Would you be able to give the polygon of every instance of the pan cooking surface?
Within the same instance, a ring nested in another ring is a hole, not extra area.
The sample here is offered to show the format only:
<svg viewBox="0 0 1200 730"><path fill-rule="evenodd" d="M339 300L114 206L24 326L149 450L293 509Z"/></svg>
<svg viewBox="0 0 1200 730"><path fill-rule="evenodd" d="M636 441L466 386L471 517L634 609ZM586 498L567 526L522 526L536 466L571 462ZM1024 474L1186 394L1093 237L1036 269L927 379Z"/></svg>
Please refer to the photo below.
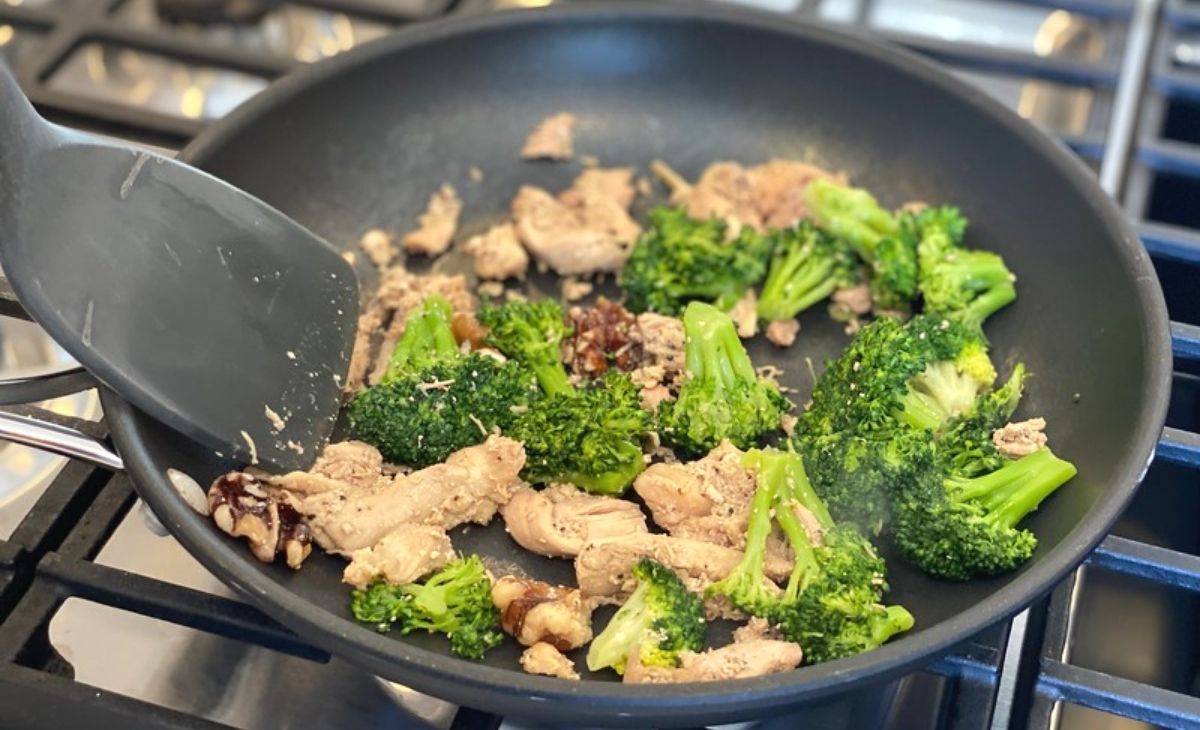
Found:
<svg viewBox="0 0 1200 730"><path fill-rule="evenodd" d="M167 467L183 468L203 483L230 467L106 395L106 413L140 490L170 529L214 572L238 586L277 619L318 644L418 690L502 712L581 722L689 724L729 721L899 673L1019 609L1051 586L1099 540L1132 494L1162 425L1170 362L1162 298L1141 248L1083 167L1008 112L919 61L834 34L724 10L619 4L470 18L414 29L289 78L212 129L184 153L189 160L260 197L349 250L368 227L408 231L436 186L451 182L465 202L459 241L503 217L518 186L526 182L558 192L580 172L578 163L528 163L517 157L522 140L541 118L561 110L577 114L576 153L595 155L604 166L635 165L646 175L650 161L660 157L690 179L716 159L754 164L776 157L798 158L847 172L890 207L912 199L958 204L972 221L967 244L1000 252L1018 276L1019 300L989 320L988 332L1002 376L1020 359L1035 374L1017 417L1045 416L1054 450L1079 467L1079 474L1028 521L1042 543L1034 560L1015 574L958 585L928 579L897 559L889 560L890 602L902 603L917 617L913 631L874 653L755 680L671 687L626 687L613 682L572 683L521 674L511 640L479 664L452 658L441 638L381 636L350 620L340 558L314 555L298 573L257 563L246 549L180 505L162 474ZM759 338L748 347L756 364L780 367L798 405L812 386L805 357L818 369L850 340L817 306L804 314L798 344L782 352ZM571 563L530 555L509 539L499 518L489 527L455 531L456 548L510 563L544 580L573 583ZM530 293L557 297L558 280L539 276L529 281ZM480 183L467 175L473 165L485 173ZM454 258L435 266L455 270Z"/></svg>

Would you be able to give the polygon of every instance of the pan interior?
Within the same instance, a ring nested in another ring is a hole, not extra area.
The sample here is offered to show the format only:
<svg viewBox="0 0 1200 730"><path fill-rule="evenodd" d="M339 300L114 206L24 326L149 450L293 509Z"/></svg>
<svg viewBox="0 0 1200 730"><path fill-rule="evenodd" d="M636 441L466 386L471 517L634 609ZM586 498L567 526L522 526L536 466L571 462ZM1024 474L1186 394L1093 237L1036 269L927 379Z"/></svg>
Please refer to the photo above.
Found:
<svg viewBox="0 0 1200 730"><path fill-rule="evenodd" d="M907 605L918 621L907 642L983 602L1050 553L1081 537L1071 532L1103 499L1125 499L1133 486L1113 479L1130 472L1131 449L1151 407L1143 384L1156 370L1147 353L1148 323L1117 232L1106 227L1091 193L1074 185L1059 166L979 107L947 93L938 85L818 37L670 16L629 20L613 14L586 22L515 23L359 55L340 72L276 95L276 104L234 120L190 152L194 162L281 209L332 242L351 250L367 227L408 231L436 186L450 182L465 202L460 239L503 217L518 186L529 183L560 191L580 172L579 163L522 163L517 154L524 137L542 117L565 109L577 115L576 153L596 156L604 166L634 165L645 174L652 159L663 159L690 179L716 159L756 163L776 157L798 158L845 171L891 206L912 200L955 203L971 220L968 245L999 251L1018 275L1019 300L989 322L988 332L1002 376L1019 360L1035 375L1017 417L1045 416L1054 450L1078 465L1080 474L1028 521L1041 540L1037 558L1015 574L961 585L930 580L896 559L889 561L890 600ZM779 366L797 404L806 402L811 385L806 358L819 370L849 339L819 306L804 315L797 345L784 352L758 340L749 347L756 364ZM264 585L276 584L335 615L348 617L348 589L340 583L341 560L315 554L300 572L257 564L241 545L229 544L260 572ZM540 578L571 583L571 563L533 557L513 544L498 521L454 534L458 548L515 563ZM203 483L231 465L206 455L173 434L139 418L136 432L147 444L157 470L183 467ZM518 671L515 645L491 653L485 662ZM530 290L557 296L555 280L536 276ZM446 650L435 637L382 638ZM481 183L470 179L472 166L484 172Z"/></svg>

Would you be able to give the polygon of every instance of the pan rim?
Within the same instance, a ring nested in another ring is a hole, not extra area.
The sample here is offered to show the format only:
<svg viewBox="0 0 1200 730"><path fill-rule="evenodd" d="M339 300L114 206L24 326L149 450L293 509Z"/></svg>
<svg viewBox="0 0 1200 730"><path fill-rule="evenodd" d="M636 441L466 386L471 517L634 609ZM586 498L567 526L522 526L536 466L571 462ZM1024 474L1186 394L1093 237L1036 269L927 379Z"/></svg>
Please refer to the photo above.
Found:
<svg viewBox="0 0 1200 730"><path fill-rule="evenodd" d="M570 715L619 722L665 720L707 712L720 716L747 715L778 706L799 704L900 675L940 656L954 645L1011 616L1049 591L1103 539L1132 497L1152 461L1169 402L1172 361L1167 312L1159 281L1143 246L1119 207L1101 190L1087 167L1057 142L985 94L912 52L884 45L856 33L756 11L703 4L672 2L579 2L530 11L516 10L447 18L411 27L283 78L199 135L179 156L202 167L206 158L264 113L321 81L376 59L453 35L523 26L610 20L664 20L719 22L753 30L792 36L848 51L917 78L975 108L1048 161L1076 191L1116 239L1115 253L1133 278L1144 331L1147 377L1141 385L1142 408L1134 441L1109 483L1110 489L1057 546L983 602L934 625L862 655L764 677L703 684L672 685L669 694L661 687L602 682L572 683L505 668L480 665L383 636L325 610L280 585L264 584L250 557L177 499L165 475L155 470L155 456L137 434L141 413L110 391L102 391L104 410L114 437L140 494L193 556L271 616L315 644L415 688L457 683L460 698L478 692L481 700L519 695L554 716L557 703L571 703Z"/></svg>

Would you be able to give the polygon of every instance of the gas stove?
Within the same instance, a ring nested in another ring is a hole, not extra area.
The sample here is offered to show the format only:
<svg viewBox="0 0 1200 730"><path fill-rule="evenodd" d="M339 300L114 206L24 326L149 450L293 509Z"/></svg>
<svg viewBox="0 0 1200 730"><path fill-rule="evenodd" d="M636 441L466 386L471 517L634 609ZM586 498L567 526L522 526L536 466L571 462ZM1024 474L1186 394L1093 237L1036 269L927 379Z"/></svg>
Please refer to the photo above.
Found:
<svg viewBox="0 0 1200 730"><path fill-rule="evenodd" d="M1135 223L1163 283L1173 323L1176 364L1171 410L1157 457L1131 508L1089 562L1030 610L979 635L936 664L886 687L837 699L806 713L738 725L738 729L798 727L974 730L980 728L1200 728L1200 681L1195 660L1200 627L1200 350L1200 172L1200 0L737 0L743 4L871 32L942 62L1060 140L1089 164ZM477 709L461 708L379 679L317 650L247 605L190 557L140 506L126 477L7 444L0 448L0 726L18 728L522 728L529 725ZM0 48L40 111L56 121L161 149L178 149L202 128L292 69L348 49L405 25L444 15L548 4L548 0L0 0ZM0 378L15 379L70 364L66 356L30 323L0 318ZM94 393L80 393L36 406L95 436L106 435Z"/></svg>

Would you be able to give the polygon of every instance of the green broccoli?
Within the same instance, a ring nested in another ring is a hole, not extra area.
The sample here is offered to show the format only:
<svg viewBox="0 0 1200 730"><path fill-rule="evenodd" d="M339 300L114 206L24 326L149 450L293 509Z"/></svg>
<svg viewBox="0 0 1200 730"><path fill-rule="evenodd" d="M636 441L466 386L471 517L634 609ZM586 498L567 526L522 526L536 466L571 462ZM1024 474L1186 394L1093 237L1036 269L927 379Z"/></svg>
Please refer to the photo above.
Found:
<svg viewBox="0 0 1200 730"><path fill-rule="evenodd" d="M768 618L784 637L801 645L809 664L827 661L867 651L913 626L913 617L901 606L884 607L881 603L886 586L883 563L867 539L849 524L836 523L808 480L802 459L795 453L774 450L748 451L743 464L757 470L758 484L748 521L746 549L738 566L729 575L709 587L707 595L723 595L745 612ZM763 570L767 538L772 528L772 516L785 534L796 558L794 568L783 593L767 582ZM806 513L803 521L797 514Z"/></svg>
<svg viewBox="0 0 1200 730"><path fill-rule="evenodd" d="M641 407L639 390L625 374L610 370L600 383L565 394L552 395L533 403L507 433L524 444L526 455L523 477L533 483L563 482L573 484L591 493L619 495L645 467L640 438L651 430L651 415Z"/></svg>
<svg viewBox="0 0 1200 730"><path fill-rule="evenodd" d="M480 311L480 322L490 327L486 341L534 372L547 396L530 403L505 433L525 444L526 462L522 475L532 483L568 482L594 493L620 494L645 467L640 439L651 430L651 415L642 409L639 391L625 374L612 371L600 382L579 389L571 384L560 358L560 341L568 333L560 303L550 300L534 302L510 302Z"/></svg>
<svg viewBox="0 0 1200 730"><path fill-rule="evenodd" d="M698 652L705 648L706 624L702 598L689 592L673 571L646 557L634 566L632 573L637 582L637 587L627 601L617 610L604 629L590 644L586 659L590 671L612 668L619 674L624 674L626 664L636 651L642 665L671 668L677 666L680 653L684 650Z"/></svg>
<svg viewBox="0 0 1200 730"><path fill-rule="evenodd" d="M828 179L821 178L810 183L804 191L810 215L819 227L854 247L862 259L869 262L874 260L876 247L881 241L898 233L898 225L893 215L879 205L873 196L866 190L843 185Z"/></svg>
<svg viewBox="0 0 1200 730"><path fill-rule="evenodd" d="M404 335L395 347L382 382L357 394L346 408L350 435L377 447L388 461L420 468L440 462L455 451L484 441L493 428L507 429L516 421L517 411L535 401L540 395L531 372L516 362L503 363L481 354L460 352L450 326L451 306L443 297L432 295L408 315Z"/></svg>
<svg viewBox="0 0 1200 730"><path fill-rule="evenodd" d="M966 249L961 245L967 222L956 207L944 206L924 210L906 219L904 226L918 240L917 249L920 267L919 286L926 313L955 320L979 330L989 316L1016 299L1015 278L1000 256L992 252Z"/></svg>
<svg viewBox="0 0 1200 730"><path fill-rule="evenodd" d="M732 242L726 241L726 224L718 219L703 221L690 218L682 209L659 207L651 211L647 228L636 244L619 276L619 282L626 296L625 307L635 313L650 311L677 316L691 300L714 302L719 309L728 310L765 275L771 242L768 238L745 226Z"/></svg>
<svg viewBox="0 0 1200 730"><path fill-rule="evenodd" d="M775 384L758 377L729 316L708 304L691 302L684 313L686 374L677 399L663 402L658 411L659 432L666 442L692 454L706 453L726 438L742 449L752 446L765 434L779 427L781 417L791 406Z"/></svg>
<svg viewBox="0 0 1200 730"><path fill-rule="evenodd" d="M1077 473L1075 467L1044 447L991 472L977 477L949 476L940 480L934 474L904 486L894 498L894 539L903 555L929 575L954 580L966 580L977 576L992 575L1015 569L1030 558L1037 545L1036 536L1015 526L1048 496Z"/></svg>
<svg viewBox="0 0 1200 730"><path fill-rule="evenodd" d="M775 231L769 234L777 239L769 271L758 299L757 312L759 318L768 321L787 320L827 297L838 288L852 285L857 277L857 260L845 244L824 234L805 221L794 229Z"/></svg>
<svg viewBox="0 0 1200 730"><path fill-rule="evenodd" d="M455 559L423 581L397 586L378 581L364 589L357 589L352 592L351 610L357 621L372 624L382 633L395 626L403 635L420 629L444 634L449 638L451 651L459 656L480 660L486 652L501 643L503 635L499 625L499 616L491 598L491 581L479 557L473 556Z"/></svg>
<svg viewBox="0 0 1200 730"><path fill-rule="evenodd" d="M1018 363L1006 383L1001 388L979 395L974 406L969 412L947 422L939 435L936 443L939 463L946 473L961 476L976 476L999 469L1007 461L997 450L992 437L993 432L1007 423L1018 405L1028 376L1023 364Z"/></svg>

